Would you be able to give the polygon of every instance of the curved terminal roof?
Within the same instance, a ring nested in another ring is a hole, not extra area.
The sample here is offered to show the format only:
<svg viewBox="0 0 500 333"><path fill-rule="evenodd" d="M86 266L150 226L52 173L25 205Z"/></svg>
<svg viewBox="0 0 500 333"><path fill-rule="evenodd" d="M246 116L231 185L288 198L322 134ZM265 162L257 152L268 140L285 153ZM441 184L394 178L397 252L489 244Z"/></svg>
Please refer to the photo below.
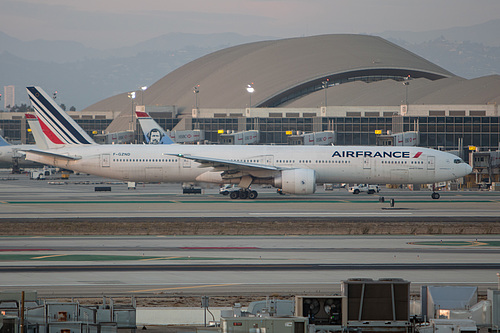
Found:
<svg viewBox="0 0 500 333"><path fill-rule="evenodd" d="M176 105L181 113L190 113L195 104L194 87L199 85L198 106L202 108L242 108L252 106L301 106L314 107L320 105L325 93L320 91L322 82L328 79L329 85L339 84L329 88L327 93L336 95L337 88L343 92L345 103L363 105L369 101L368 105L392 105L389 100L380 98L376 93L377 89L400 90L401 82L391 80L377 81L386 78L400 80L409 75L413 78L409 91L416 92L418 80L423 86L449 80L468 81L457 77L438 66L402 48L379 37L363 35L323 35L317 36L257 42L232 47L212 53L191 62L168 74L148 88L144 93L143 100L146 105ZM126 93L106 99L88 107L85 111L100 110L128 110L131 105ZM247 85L252 83L256 91L250 96L246 89ZM431 95L437 90L429 88L427 92ZM332 105L342 105L334 102L336 98L332 96ZM401 104L401 98L397 97L396 105Z"/></svg>
<svg viewBox="0 0 500 333"><path fill-rule="evenodd" d="M426 105L438 104L443 105L465 105L500 104L500 75L492 75L469 80L455 76L433 81L422 78L410 80L407 87L400 82L389 80L367 83L359 81L335 86L330 86L327 90L327 103L331 106L394 106L404 104L407 97L409 104ZM325 91L321 90L283 104L282 107L299 108L319 107L324 105L325 97ZM408 94L405 93L408 88Z"/></svg>

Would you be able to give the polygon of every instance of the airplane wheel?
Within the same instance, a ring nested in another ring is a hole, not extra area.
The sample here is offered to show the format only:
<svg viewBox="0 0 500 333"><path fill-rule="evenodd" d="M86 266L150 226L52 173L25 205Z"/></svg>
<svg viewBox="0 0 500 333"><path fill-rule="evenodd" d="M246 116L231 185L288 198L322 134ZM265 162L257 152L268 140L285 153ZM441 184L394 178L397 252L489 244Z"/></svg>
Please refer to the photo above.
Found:
<svg viewBox="0 0 500 333"><path fill-rule="evenodd" d="M257 198L258 194L258 192L254 190L253 190L249 192L248 198L252 200Z"/></svg>
<svg viewBox="0 0 500 333"><path fill-rule="evenodd" d="M240 191L239 195L240 199L247 199L249 196L249 191L247 190L242 190L244 191Z"/></svg>
<svg viewBox="0 0 500 333"><path fill-rule="evenodd" d="M440 198L440 194L435 192L434 193L433 192L431 196L432 198L433 199L439 199Z"/></svg>
<svg viewBox="0 0 500 333"><path fill-rule="evenodd" d="M239 191L234 191L230 193L230 198L233 199L237 199L241 196L240 195Z"/></svg>

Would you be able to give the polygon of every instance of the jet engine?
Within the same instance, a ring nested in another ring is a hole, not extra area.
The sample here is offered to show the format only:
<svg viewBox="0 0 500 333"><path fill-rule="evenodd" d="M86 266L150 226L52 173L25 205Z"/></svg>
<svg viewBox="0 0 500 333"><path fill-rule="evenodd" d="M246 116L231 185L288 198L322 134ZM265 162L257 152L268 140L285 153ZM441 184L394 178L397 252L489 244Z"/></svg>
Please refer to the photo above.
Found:
<svg viewBox="0 0 500 333"><path fill-rule="evenodd" d="M314 170L308 169L292 169L281 171L280 175L274 178L274 187L281 188L284 193L295 194L311 194L315 193L316 189L316 174Z"/></svg>

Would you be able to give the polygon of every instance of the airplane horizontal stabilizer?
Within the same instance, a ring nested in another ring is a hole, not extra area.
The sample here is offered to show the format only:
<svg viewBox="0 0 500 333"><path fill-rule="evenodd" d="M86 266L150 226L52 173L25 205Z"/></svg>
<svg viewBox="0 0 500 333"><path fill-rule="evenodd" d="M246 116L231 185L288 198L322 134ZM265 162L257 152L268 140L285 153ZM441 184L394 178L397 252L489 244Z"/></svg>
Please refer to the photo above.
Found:
<svg viewBox="0 0 500 333"><path fill-rule="evenodd" d="M71 160L79 160L83 157L79 156L67 155L55 153L50 151L46 151L33 149L28 149L30 150L23 150L20 152L27 154L27 153L36 155L44 157L51 157L60 159Z"/></svg>

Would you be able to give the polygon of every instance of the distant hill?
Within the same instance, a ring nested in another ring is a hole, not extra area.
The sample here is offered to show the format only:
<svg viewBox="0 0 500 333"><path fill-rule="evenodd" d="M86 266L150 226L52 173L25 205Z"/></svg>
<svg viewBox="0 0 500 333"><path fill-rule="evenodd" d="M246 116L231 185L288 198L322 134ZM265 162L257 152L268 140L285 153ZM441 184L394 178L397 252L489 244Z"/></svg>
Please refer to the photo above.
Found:
<svg viewBox="0 0 500 333"><path fill-rule="evenodd" d="M137 89L141 86L150 85L173 70L197 58L223 48L246 43L275 38L263 36L244 36L232 33L210 34L194 34L172 33L142 42L130 47L102 51L86 47L81 44L69 41L38 41L26 42L18 40L0 32L0 91L4 85L16 85L16 104L29 103L23 87L34 84L39 85L47 91L58 91L59 103L74 106L79 110L100 100L116 94Z"/></svg>
<svg viewBox="0 0 500 333"><path fill-rule="evenodd" d="M141 53L147 52L168 51L176 51L192 47L200 49L214 49L216 50L235 45L275 38L276 37L258 36L244 36L234 33L202 34L170 33L151 39L147 40L131 46L107 50L100 50L84 46L83 44L72 41L48 41L44 40L26 41L21 41L0 31L0 53L7 52L22 59L38 61L62 63L80 61L90 59L103 59L113 57L125 58L126 57L133 57Z"/></svg>
<svg viewBox="0 0 500 333"><path fill-rule="evenodd" d="M12 37L0 31L0 54L7 52L19 58L27 60L49 62L61 63L80 60L86 58L99 56L100 51L95 49L89 48L79 43L71 41L48 41L44 40L26 41L22 41Z"/></svg>
<svg viewBox="0 0 500 333"><path fill-rule="evenodd" d="M139 53L158 51L177 50L186 49L192 47L217 50L232 46L253 42L265 40L276 39L276 37L266 36L244 36L234 33L201 34L183 33L170 33L142 42L130 47L125 47L109 51L109 53L114 56L133 56Z"/></svg>
<svg viewBox="0 0 500 333"><path fill-rule="evenodd" d="M458 27L447 29L422 32L394 31L382 32L384 33L376 34L402 47L411 51L436 64L450 71L455 74L469 79L494 74L500 74L500 33L500 19L496 19L485 23L467 27Z"/></svg>
<svg viewBox="0 0 500 333"><path fill-rule="evenodd" d="M454 42L470 42L493 47L500 47L500 34L498 33L500 30L500 19L496 19L481 24L465 27L456 27L447 29L426 31L422 32L398 31L388 31L375 34L387 39L396 40L403 40L411 44L418 44L434 40L438 38L443 37L447 40Z"/></svg>
<svg viewBox="0 0 500 333"><path fill-rule="evenodd" d="M100 100L123 92L135 90L144 85L150 85L177 68L193 60L212 52L231 46L276 38L267 36L244 36L233 33L203 34L170 33L127 47L108 50L97 50L72 41L21 41L0 32L0 93L3 93L3 85L16 85L16 104L29 103L24 88L28 85L38 84L48 92L58 90L58 103L64 103L67 107L74 106L80 110ZM385 32L378 35L389 40L462 77L471 78L500 73L500 23L499 19L479 25L416 33L412 32Z"/></svg>
<svg viewBox="0 0 500 333"><path fill-rule="evenodd" d="M451 41L443 37L440 37L433 40L415 44L402 40L387 39L390 41L438 65L459 76L470 79L495 74L500 74L500 47L493 47L467 41Z"/></svg>

